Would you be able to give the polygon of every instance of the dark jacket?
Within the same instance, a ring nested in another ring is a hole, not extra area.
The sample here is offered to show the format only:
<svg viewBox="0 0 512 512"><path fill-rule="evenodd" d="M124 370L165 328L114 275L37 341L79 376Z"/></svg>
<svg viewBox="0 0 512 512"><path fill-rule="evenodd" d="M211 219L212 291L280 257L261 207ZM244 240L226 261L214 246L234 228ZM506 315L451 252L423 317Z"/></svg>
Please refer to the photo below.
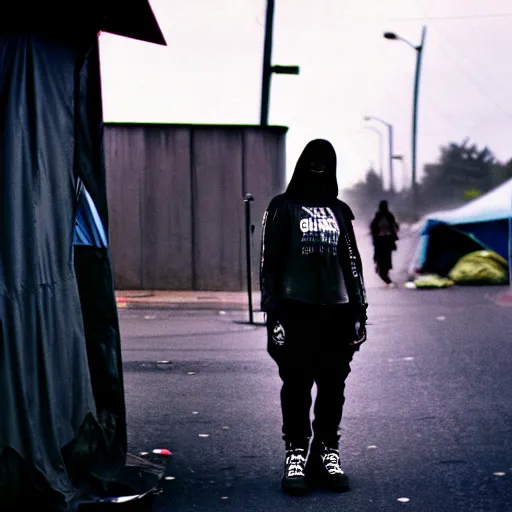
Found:
<svg viewBox="0 0 512 512"><path fill-rule="evenodd" d="M291 180L285 192L272 199L264 215L263 223L260 277L262 311L270 312L275 311L283 299L291 299L314 304L327 305L349 303L362 310L366 309L367 301L362 272L362 265L355 238L352 223L354 217L348 205L337 199L336 157L333 146L328 141L314 140L307 145L298 161ZM323 173L315 173L310 170L310 160L322 160L326 166Z"/></svg>
<svg viewBox="0 0 512 512"><path fill-rule="evenodd" d="M394 215L388 210L379 210L375 215L370 224L370 229L374 242L377 237L382 236L390 236L394 241L398 240L398 234L399 226ZM383 234L382 235L380 225L382 219L387 220L386 224L389 231Z"/></svg>

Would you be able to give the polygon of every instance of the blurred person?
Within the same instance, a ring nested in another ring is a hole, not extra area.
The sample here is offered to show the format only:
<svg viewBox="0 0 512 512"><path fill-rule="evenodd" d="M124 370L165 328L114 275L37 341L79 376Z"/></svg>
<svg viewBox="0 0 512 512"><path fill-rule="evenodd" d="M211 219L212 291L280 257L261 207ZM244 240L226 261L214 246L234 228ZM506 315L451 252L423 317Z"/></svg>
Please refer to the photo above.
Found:
<svg viewBox="0 0 512 512"><path fill-rule="evenodd" d="M282 430L286 453L281 487L290 494L304 494L313 484L322 484L335 491L344 491L349 489L348 478L340 467L339 430L345 397L345 381L350 372L350 364L355 353L366 339L367 302L360 257L352 224L354 217L349 206L337 199L336 154L330 142L317 138L307 144L298 161L286 191L271 200L263 218L260 277L261 295L261 308L266 314L268 352L277 364L282 383L281 394ZM310 422L313 383L318 387L314 407L314 422Z"/></svg>
<svg viewBox="0 0 512 512"><path fill-rule="evenodd" d="M392 252L397 249L396 241L398 240L399 225L391 211L390 212L387 200L381 200L378 209L370 224L370 228L374 249L374 254L373 258L375 265L375 271L387 286L395 286L390 277L389 273L392 268Z"/></svg>

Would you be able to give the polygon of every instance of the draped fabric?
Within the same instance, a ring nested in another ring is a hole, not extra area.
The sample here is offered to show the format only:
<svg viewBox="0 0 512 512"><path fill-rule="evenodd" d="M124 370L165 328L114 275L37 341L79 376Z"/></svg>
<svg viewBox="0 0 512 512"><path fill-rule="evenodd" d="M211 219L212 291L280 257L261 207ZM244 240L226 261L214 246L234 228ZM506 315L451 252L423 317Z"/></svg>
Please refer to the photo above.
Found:
<svg viewBox="0 0 512 512"><path fill-rule="evenodd" d="M102 140L102 117L97 32L55 36L21 33L0 34L0 438L0 510L8 510L9 499L17 503L30 496L54 497L56 510L68 510L81 483L113 478L126 459L126 428L119 330L108 247L74 246L78 180L82 180L95 204L104 229L108 234L108 224Z"/></svg>

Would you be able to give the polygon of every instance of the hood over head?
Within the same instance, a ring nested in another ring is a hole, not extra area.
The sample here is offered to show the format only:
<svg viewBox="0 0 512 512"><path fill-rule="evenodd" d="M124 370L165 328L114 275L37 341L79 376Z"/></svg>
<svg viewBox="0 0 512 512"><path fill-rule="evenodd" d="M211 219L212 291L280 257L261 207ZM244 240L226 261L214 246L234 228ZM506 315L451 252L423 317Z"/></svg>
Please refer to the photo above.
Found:
<svg viewBox="0 0 512 512"><path fill-rule="evenodd" d="M379 204L379 212L383 213L387 213L389 211L388 204L387 200L381 200Z"/></svg>
<svg viewBox="0 0 512 512"><path fill-rule="evenodd" d="M336 172L336 168L337 160L334 148L329 141L322 139L316 139L309 142L304 149L297 162L294 172L286 190L285 195L290 198L300 201L310 203L320 203L336 199L338 195L338 188Z"/></svg>

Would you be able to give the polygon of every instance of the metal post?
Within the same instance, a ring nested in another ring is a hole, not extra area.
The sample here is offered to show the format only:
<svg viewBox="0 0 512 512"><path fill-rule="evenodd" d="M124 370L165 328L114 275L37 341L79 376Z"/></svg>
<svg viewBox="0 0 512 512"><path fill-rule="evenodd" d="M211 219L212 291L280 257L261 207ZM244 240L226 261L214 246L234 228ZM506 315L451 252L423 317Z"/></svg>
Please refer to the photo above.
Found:
<svg viewBox="0 0 512 512"><path fill-rule="evenodd" d="M366 128L373 130L378 135L379 139L379 174L382 186L383 187L384 186L383 165L383 139L381 131L376 128L372 126L366 126Z"/></svg>
<svg viewBox="0 0 512 512"><path fill-rule="evenodd" d="M408 178L408 174L406 162L405 162L404 158L401 158L402 168L401 188L402 193L405 192L406 188L406 183Z"/></svg>
<svg viewBox="0 0 512 512"><path fill-rule="evenodd" d="M272 72L271 59L272 50L273 30L274 6L276 1L272 0L267 0L265 29L264 52L263 58L262 81L261 106L260 126L268 126L269 99L270 95L270 85Z"/></svg>
<svg viewBox="0 0 512 512"><path fill-rule="evenodd" d="M253 315L252 292L252 269L251 260L252 262L251 253L251 235L252 233L250 204L254 199L252 195L248 193L244 195L245 211L246 244L246 254L247 276L248 301L249 307L249 323L254 324Z"/></svg>
<svg viewBox="0 0 512 512"><path fill-rule="evenodd" d="M393 125L377 117L368 115L363 117L365 121L374 120L383 124L387 127L388 131L389 155L389 189L391 194L395 193L394 192L394 184L393 161Z"/></svg>
<svg viewBox="0 0 512 512"><path fill-rule="evenodd" d="M395 192L394 179L393 158L394 154L393 149L393 126L390 124L388 124L389 136L389 179L390 183L389 184L389 189L392 196Z"/></svg>
<svg viewBox="0 0 512 512"><path fill-rule="evenodd" d="M422 56L425 41L426 31L426 27L423 26L420 46L416 47L417 54L414 86L413 109L412 138L412 185L411 183L412 195L413 211L418 209L418 199L416 178L417 172L417 127L418 105L419 86Z"/></svg>

